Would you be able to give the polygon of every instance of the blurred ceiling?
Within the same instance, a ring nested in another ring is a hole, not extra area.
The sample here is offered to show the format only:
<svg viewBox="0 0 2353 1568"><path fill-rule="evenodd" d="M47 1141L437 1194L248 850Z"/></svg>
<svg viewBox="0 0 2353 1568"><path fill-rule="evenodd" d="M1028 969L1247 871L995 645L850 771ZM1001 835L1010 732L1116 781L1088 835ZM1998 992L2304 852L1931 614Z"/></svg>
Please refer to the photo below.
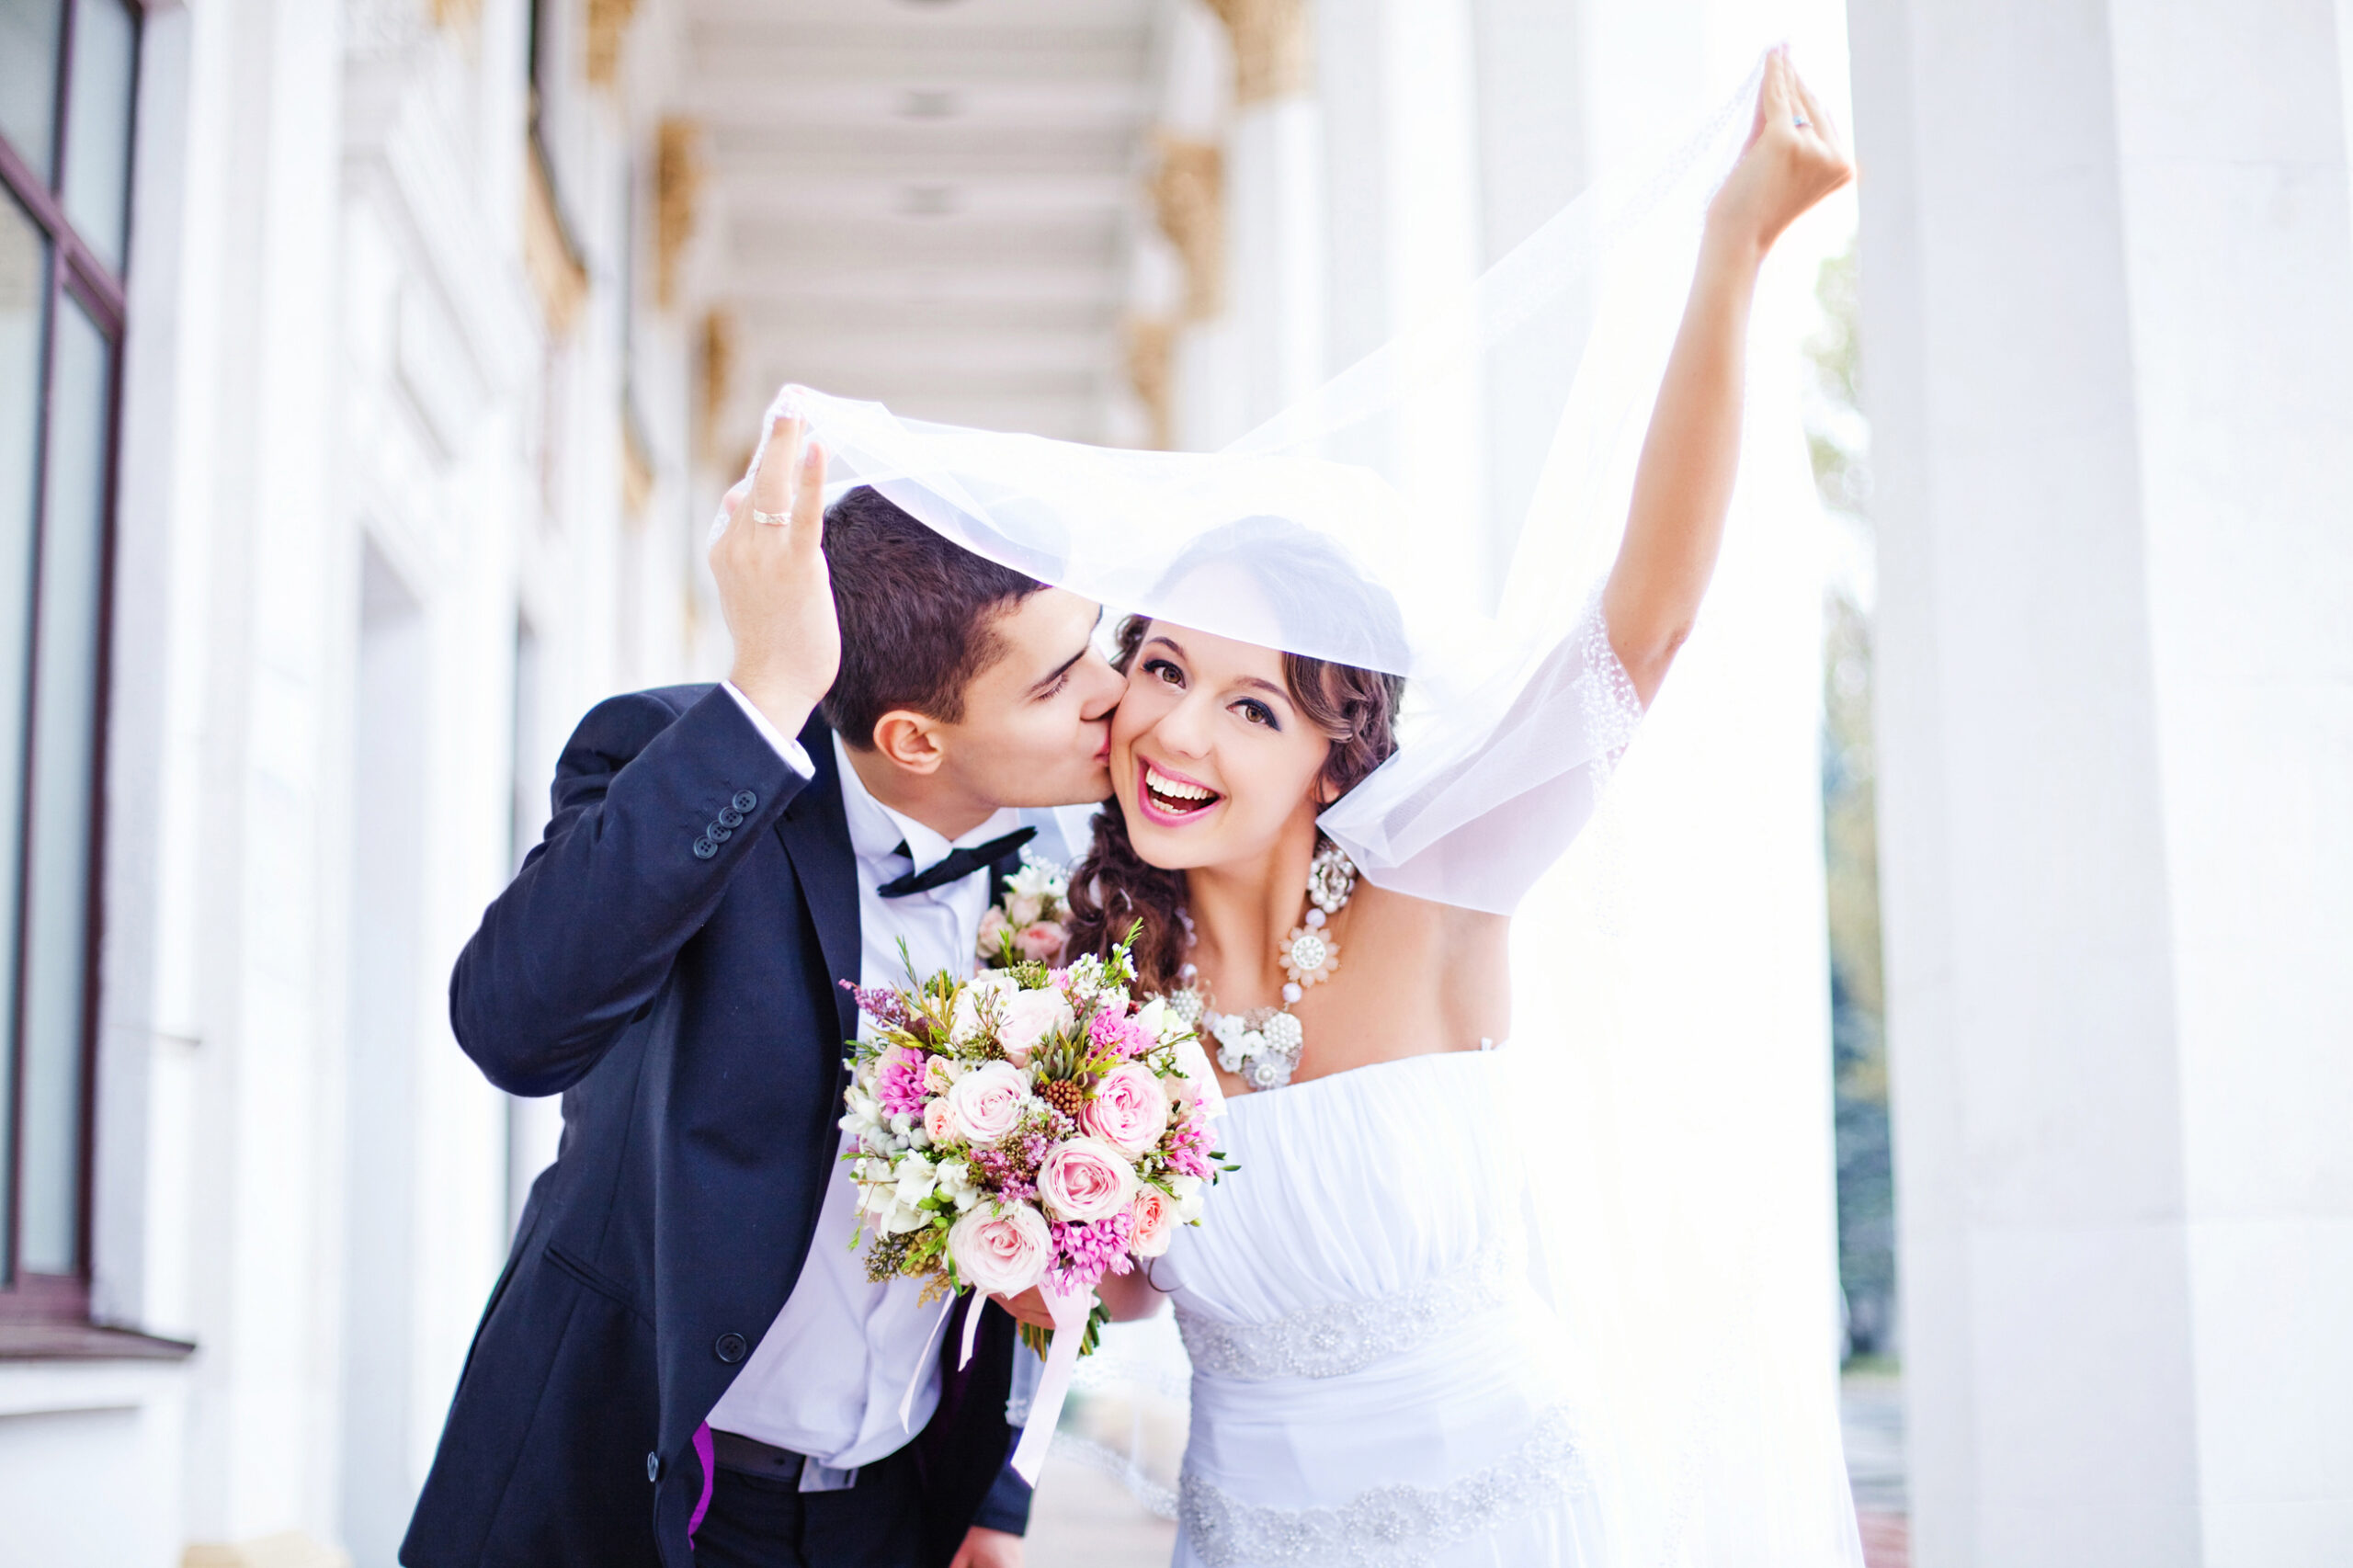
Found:
<svg viewBox="0 0 2353 1568"><path fill-rule="evenodd" d="M691 92L685 109L708 128L710 168L724 224L719 295L736 329L732 384L737 415L746 415L788 379L842 394L882 399L909 415L1079 438L1103 439L1105 413L1120 369L1120 327L1142 152L1149 122L1157 0L688 0Z"/></svg>

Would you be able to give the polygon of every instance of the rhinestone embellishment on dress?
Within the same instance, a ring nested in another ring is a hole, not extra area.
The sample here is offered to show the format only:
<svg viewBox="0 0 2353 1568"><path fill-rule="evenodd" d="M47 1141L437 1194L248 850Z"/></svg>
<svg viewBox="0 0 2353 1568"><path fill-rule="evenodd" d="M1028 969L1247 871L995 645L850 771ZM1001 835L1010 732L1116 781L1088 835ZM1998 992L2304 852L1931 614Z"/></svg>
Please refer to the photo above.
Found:
<svg viewBox="0 0 2353 1568"><path fill-rule="evenodd" d="M1476 1312L1501 1303L1509 1279L1526 1256L1518 1246L1501 1239L1489 1243L1458 1268L1402 1291L1367 1301L1336 1302L1260 1323L1226 1322L1187 1312L1180 1301L1176 1317L1188 1355L1197 1371L1249 1382L1292 1377L1319 1379L1346 1375L1440 1336Z"/></svg>
<svg viewBox="0 0 2353 1568"><path fill-rule="evenodd" d="M1188 1471L1181 1478L1178 1514L1188 1543L1208 1568L1286 1568L1346 1564L1355 1568L1418 1568L1444 1548L1461 1544L1514 1517L1585 1489L1586 1476L1573 1421L1566 1407L1554 1407L1538 1419L1529 1438L1504 1461L1441 1486L1392 1485L1368 1490L1338 1508L1293 1510L1246 1504Z"/></svg>

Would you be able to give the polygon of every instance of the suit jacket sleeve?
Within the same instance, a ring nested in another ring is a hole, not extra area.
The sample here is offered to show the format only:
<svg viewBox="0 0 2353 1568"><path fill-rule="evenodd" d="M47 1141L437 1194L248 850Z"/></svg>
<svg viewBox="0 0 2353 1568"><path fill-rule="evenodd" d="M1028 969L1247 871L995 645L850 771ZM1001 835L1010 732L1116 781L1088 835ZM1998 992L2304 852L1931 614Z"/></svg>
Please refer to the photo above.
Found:
<svg viewBox="0 0 2353 1568"><path fill-rule="evenodd" d="M1026 1535L1033 1491L1013 1468L1009 1457L972 1521L973 1526L1016 1535Z"/></svg>
<svg viewBox="0 0 2353 1568"><path fill-rule="evenodd" d="M497 1087L524 1096L554 1094L579 1081L659 994L683 945L711 917L737 866L806 784L720 687L694 698L693 687L632 694L603 701L582 721L563 750L551 790L553 818L513 881L490 906L457 961L450 986L452 1028L460 1045Z"/></svg>

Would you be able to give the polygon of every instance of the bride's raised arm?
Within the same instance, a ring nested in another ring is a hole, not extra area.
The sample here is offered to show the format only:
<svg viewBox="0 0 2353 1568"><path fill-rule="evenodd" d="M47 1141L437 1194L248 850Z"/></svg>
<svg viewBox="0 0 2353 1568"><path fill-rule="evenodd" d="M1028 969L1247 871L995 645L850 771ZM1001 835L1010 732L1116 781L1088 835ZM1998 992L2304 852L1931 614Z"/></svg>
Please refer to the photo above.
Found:
<svg viewBox="0 0 2353 1568"><path fill-rule="evenodd" d="M1710 205L1698 268L1641 454L1625 534L1602 597L1609 641L1643 705L1648 706L1692 625L1716 562L1737 469L1748 317L1758 269L1774 242L1796 218L1853 177L1853 165L1834 128L1789 62L1784 50L1768 60L1752 130L1742 155Z"/></svg>
<svg viewBox="0 0 2353 1568"><path fill-rule="evenodd" d="M1698 267L1640 458L1625 534L1597 608L1526 669L1511 672L1512 698L1491 721L1463 719L1461 732L1398 756L1329 810L1321 824L1379 887L1461 907L1508 915L1590 819L1608 776L1692 626L1717 558L1737 470L1745 386L1745 341L1758 268L1776 239L1803 211L1854 176L1846 151L1781 52L1768 58L1750 132L1741 155L1710 203Z"/></svg>

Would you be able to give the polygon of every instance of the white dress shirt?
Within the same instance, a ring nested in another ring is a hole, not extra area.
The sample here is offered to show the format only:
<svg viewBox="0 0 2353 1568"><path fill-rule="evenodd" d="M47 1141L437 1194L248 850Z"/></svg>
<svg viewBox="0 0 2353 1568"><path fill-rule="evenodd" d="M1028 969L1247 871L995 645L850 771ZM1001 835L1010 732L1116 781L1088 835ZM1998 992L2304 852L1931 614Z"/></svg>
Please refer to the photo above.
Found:
<svg viewBox="0 0 2353 1568"><path fill-rule="evenodd" d="M803 1490L847 1484L847 1472L893 1453L927 1422L939 1398L939 1371L931 1344L941 1305L918 1306L919 1282L903 1279L879 1285L867 1280L863 1251L848 1245L856 1226L857 1193L847 1163L836 1163L824 1195L807 1261L784 1307L708 1418L710 1426L810 1457ZM919 978L939 970L970 972L981 919L992 900L988 876L982 873L926 892L885 901L877 891L883 882L938 862L954 848L984 843L1019 826L1019 814L1007 808L953 841L881 803L866 790L837 735L833 742L858 883L862 942L859 983L868 986L904 985L909 960ZM731 684L726 687L796 770L795 753ZM898 1413L907 1387L920 1377L905 1426Z"/></svg>

